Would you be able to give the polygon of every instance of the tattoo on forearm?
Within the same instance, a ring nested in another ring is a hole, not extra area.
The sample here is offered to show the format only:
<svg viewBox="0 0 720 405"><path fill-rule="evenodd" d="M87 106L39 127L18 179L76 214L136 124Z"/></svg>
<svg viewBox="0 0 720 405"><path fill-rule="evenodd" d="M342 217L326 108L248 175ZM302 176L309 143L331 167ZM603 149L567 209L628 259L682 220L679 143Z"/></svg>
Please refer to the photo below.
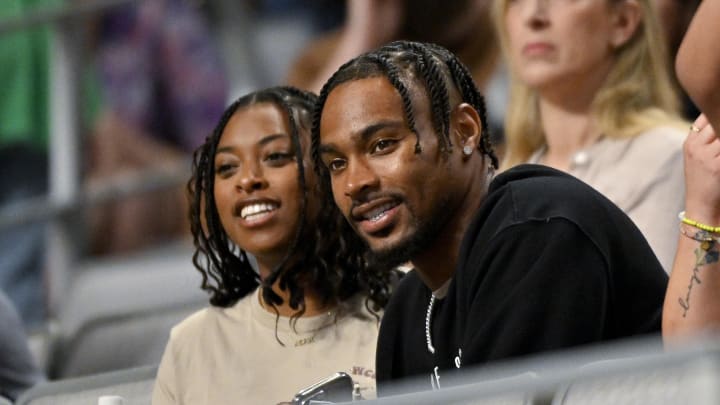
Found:
<svg viewBox="0 0 720 405"><path fill-rule="evenodd" d="M702 284L701 280L699 276L701 266L718 262L720 252L718 249L718 243L710 232L699 230L694 233L695 234L683 232L683 234L695 240L700 242L700 246L695 250L696 259L692 274L689 281L687 292L684 298L682 297L678 298L679 304L683 310L683 317L686 317L690 308L691 294L695 284Z"/></svg>

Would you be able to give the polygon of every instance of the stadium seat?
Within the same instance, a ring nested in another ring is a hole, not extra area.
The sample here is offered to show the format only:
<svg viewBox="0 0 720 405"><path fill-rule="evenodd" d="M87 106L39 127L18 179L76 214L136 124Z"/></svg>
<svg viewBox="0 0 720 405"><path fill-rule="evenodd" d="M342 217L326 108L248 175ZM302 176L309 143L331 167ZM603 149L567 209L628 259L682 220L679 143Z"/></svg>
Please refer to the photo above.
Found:
<svg viewBox="0 0 720 405"><path fill-rule="evenodd" d="M491 364L473 370L468 368L454 380L446 379L450 384L438 391L430 391L427 379L405 381L396 390L395 394L364 402L368 405L415 405L446 404L581 405L609 404L618 405L644 404L665 405L683 404L712 405L720 403L720 386L716 383L720 378L720 340L716 335L670 351L664 348L659 336L645 338L637 338L537 355L530 357ZM528 372L534 378L525 378Z"/></svg>
<svg viewBox="0 0 720 405"><path fill-rule="evenodd" d="M27 391L16 401L15 405L96 405L99 397L105 395L115 395L123 397L126 405L149 405L151 401L152 391L157 370L157 366L153 365L78 378L41 383Z"/></svg>
<svg viewBox="0 0 720 405"><path fill-rule="evenodd" d="M191 313L207 305L208 296L199 288L201 278L191 263L192 250L185 244L177 244L135 255L84 263L68 290L67 299L62 306L54 333L51 338L48 374L51 379L69 378L159 363L171 328Z"/></svg>

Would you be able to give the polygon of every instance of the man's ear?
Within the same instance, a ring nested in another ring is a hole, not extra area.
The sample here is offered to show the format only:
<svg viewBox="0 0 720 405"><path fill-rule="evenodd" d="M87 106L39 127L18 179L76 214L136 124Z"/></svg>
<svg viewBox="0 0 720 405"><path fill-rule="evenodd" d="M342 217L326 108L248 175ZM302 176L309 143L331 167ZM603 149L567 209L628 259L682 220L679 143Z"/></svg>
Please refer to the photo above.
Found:
<svg viewBox="0 0 720 405"><path fill-rule="evenodd" d="M478 112L469 103L461 103L452 110L451 117L451 126L453 142L461 151L467 146L473 151L477 149L480 142L480 138L482 131L482 124Z"/></svg>
<svg viewBox="0 0 720 405"><path fill-rule="evenodd" d="M633 36L641 23L643 15L643 11L637 0L625 0L611 6L613 15L612 26L612 31L610 39L612 48L616 49L626 44Z"/></svg>

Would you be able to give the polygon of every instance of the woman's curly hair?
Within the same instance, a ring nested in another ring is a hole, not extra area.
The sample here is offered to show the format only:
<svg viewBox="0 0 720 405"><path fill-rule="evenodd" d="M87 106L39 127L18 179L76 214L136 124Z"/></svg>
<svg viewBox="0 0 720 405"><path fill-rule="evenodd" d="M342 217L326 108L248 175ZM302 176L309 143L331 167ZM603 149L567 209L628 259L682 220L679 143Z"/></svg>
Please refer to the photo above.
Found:
<svg viewBox="0 0 720 405"><path fill-rule="evenodd" d="M270 287L276 283L284 290L289 291L289 305L297 310L296 317L302 316L305 311L304 293L310 288L324 305L343 301L361 292L369 298L365 305L376 311L385 306L389 297L391 280L395 276L390 272L371 271L365 258L366 246L336 243L337 239L324 237L333 234L346 223L330 196L323 196L319 188L310 188L306 181L306 173L311 176L313 171L305 168L301 137L309 139L313 108L318 98L313 94L290 87L272 87L245 95L234 102L226 109L212 134L194 153L191 178L188 183L190 205L189 214L195 250L192 261L203 277L201 288L210 293L210 303L215 306L229 307L260 286L264 302L279 306L283 301ZM223 228L218 214L214 197L215 156L218 143L228 122L237 110L262 103L269 103L278 107L286 116L298 169L298 182L303 192L299 215L301 219L285 258L263 281L251 264L246 253L231 240ZM307 211L309 196L320 204L318 218L308 218Z"/></svg>

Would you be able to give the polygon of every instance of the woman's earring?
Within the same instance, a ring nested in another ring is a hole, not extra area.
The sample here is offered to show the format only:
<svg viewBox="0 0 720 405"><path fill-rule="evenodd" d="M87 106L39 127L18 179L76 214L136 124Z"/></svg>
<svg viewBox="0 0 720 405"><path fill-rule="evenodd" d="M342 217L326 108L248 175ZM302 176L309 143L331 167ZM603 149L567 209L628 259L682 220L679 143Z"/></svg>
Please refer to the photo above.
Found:
<svg viewBox="0 0 720 405"><path fill-rule="evenodd" d="M463 147L463 154L467 156L469 156L472 154L473 150L474 149L470 146L467 145Z"/></svg>

